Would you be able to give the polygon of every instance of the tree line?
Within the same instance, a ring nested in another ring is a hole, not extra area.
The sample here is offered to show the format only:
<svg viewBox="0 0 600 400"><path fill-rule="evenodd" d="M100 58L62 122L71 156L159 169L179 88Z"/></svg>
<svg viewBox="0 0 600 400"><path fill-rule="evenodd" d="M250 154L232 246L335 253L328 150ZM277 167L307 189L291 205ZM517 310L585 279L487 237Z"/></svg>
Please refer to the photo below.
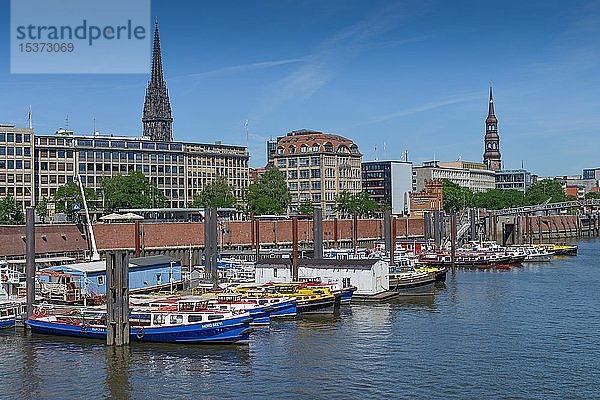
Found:
<svg viewBox="0 0 600 400"><path fill-rule="evenodd" d="M549 179L544 179L532 185L524 192L513 189L491 189L485 192L481 192L475 193L468 188L462 187L454 183L447 180L443 180L443 207L446 212L455 212L465 208L472 207L494 210L517 207L530 206L540 204L549 201L553 203L574 200L575 198L567 196L559 182ZM589 192L587 198L594 198L598 194Z"/></svg>
<svg viewBox="0 0 600 400"><path fill-rule="evenodd" d="M213 207L218 208L231 208L241 212L262 215L274 214L279 215L287 213L291 202L291 195L283 173L275 167L271 167L245 190L243 198L239 199L235 196L233 188L223 176L208 184L194 196L188 206L195 208ZM546 201L557 202L569 200L558 182L547 179L538 182L530 187L527 191L492 189L485 192L477 193L446 180L443 183L443 209L448 212L453 212L469 207L492 209L499 209L540 204ZM92 188L84 188L89 209L102 209L107 212L128 208L163 208L167 203L167 199L163 192L140 171L133 171L128 174L104 178L101 183L101 198ZM48 215L48 203L54 203L56 212L66 214L70 221L76 220L79 207L73 207L77 204L82 205L83 201L78 183L70 182L58 188L51 198L42 198L36 206L36 212L44 221ZM367 192L350 193L343 190L336 198L335 211L348 216L356 214L362 217L368 217L383 212L388 206L370 199ZM0 198L0 224L24 224L24 214L20 204L11 196ZM299 203L298 214L312 214L314 205L310 199ZM600 198L600 193L588 193L585 198Z"/></svg>

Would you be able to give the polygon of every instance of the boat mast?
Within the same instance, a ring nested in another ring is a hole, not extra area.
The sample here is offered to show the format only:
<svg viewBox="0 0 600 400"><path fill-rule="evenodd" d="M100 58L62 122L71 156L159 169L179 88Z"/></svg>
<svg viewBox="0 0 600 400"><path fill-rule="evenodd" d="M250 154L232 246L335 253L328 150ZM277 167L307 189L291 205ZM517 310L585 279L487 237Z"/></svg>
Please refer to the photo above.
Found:
<svg viewBox="0 0 600 400"><path fill-rule="evenodd" d="M91 221L88 208L83 185L80 178L77 175L77 180L80 190L84 207L87 223L88 230L90 235L90 239L92 250L90 261L98 261L101 259L97 249L95 238Z"/></svg>

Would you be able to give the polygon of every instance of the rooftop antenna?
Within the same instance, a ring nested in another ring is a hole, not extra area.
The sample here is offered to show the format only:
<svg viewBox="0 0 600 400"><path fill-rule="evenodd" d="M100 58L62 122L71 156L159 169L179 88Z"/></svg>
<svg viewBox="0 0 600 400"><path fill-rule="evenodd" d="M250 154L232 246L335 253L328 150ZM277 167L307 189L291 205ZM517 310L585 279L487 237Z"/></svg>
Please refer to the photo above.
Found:
<svg viewBox="0 0 600 400"><path fill-rule="evenodd" d="M522 160L521 170L522 169L524 169L524 160Z"/></svg>
<svg viewBox="0 0 600 400"><path fill-rule="evenodd" d="M66 130L69 131L69 116L67 113L65 119Z"/></svg>
<svg viewBox="0 0 600 400"><path fill-rule="evenodd" d="M409 154L408 150L404 150L403 154L403 158L405 162L408 162L409 160Z"/></svg>
<svg viewBox="0 0 600 400"><path fill-rule="evenodd" d="M386 143L384 140L383 145L383 158L384 160L387 159L386 148Z"/></svg>
<svg viewBox="0 0 600 400"><path fill-rule="evenodd" d="M377 144L375 144L374 147L374 161L378 161L377 148Z"/></svg>
<svg viewBox="0 0 600 400"><path fill-rule="evenodd" d="M95 135L96 133L96 119L97 118L93 117L93 130L92 134Z"/></svg>
<svg viewBox="0 0 600 400"><path fill-rule="evenodd" d="M31 105L29 105L28 114L28 125L29 129L32 129L32 109Z"/></svg>
<svg viewBox="0 0 600 400"><path fill-rule="evenodd" d="M244 126L246 138L246 147L248 147L249 138L248 131L249 120L247 118L244 123Z"/></svg>

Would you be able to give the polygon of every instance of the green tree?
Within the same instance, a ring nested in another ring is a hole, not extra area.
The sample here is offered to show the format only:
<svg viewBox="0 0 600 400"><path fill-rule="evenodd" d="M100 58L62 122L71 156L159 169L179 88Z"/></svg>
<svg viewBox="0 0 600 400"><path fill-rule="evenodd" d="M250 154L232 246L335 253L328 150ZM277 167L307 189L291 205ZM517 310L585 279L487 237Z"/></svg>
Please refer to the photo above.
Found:
<svg viewBox="0 0 600 400"><path fill-rule="evenodd" d="M47 207L48 203L49 202L47 197L43 197L38 203L35 207L35 211L37 215L41 218L42 222L45 222L46 218L48 215L48 211Z"/></svg>
<svg viewBox="0 0 600 400"><path fill-rule="evenodd" d="M528 205L535 205L543 203L548 200L553 203L566 201L567 197L562 187L559 182L549 179L544 179L529 187L525 194L525 203Z"/></svg>
<svg viewBox="0 0 600 400"><path fill-rule="evenodd" d="M287 184L283 175L276 167L271 167L254 183L249 186L247 190L246 198L249 210L257 215L266 214L282 214L286 212L291 200L291 198Z"/></svg>
<svg viewBox="0 0 600 400"><path fill-rule="evenodd" d="M165 206L167 200L164 194L146 177L139 171L132 171L127 175L118 175L111 177L102 179L102 187L104 195L104 206L106 210L112 211L123 208L161 208Z"/></svg>
<svg viewBox="0 0 600 400"><path fill-rule="evenodd" d="M468 207L472 207L474 202L474 194L470 189L459 186L459 185L448 180L443 180L443 207L446 212L455 212Z"/></svg>
<svg viewBox="0 0 600 400"><path fill-rule="evenodd" d="M380 205L376 201L369 198L369 194L365 191L352 194L346 191L342 191L336 198L336 210L344 214L352 214L356 213L360 216L368 216L376 212L380 209Z"/></svg>
<svg viewBox="0 0 600 400"><path fill-rule="evenodd" d="M298 210L298 214L313 214L314 210L314 206L311 200L303 200L299 205Z"/></svg>
<svg viewBox="0 0 600 400"><path fill-rule="evenodd" d="M600 199L600 192L590 192L585 194L585 199Z"/></svg>
<svg viewBox="0 0 600 400"><path fill-rule="evenodd" d="M82 209L83 207L83 200L80 189L78 184L74 182L69 182L64 185L60 186L54 194L53 199L56 205L56 211L67 215L69 219L73 219L77 211L73 210L73 204L79 204ZM87 203L89 209L95 209L97 205L96 201L98 197L95 191L90 188L84 187L84 191Z"/></svg>
<svg viewBox="0 0 600 400"><path fill-rule="evenodd" d="M210 183L203 188L203 190L195 195L193 200L190 205L192 207L203 207L226 208L232 208L236 206L236 199L233 192L233 189L226 179L221 177Z"/></svg>
<svg viewBox="0 0 600 400"><path fill-rule="evenodd" d="M9 195L0 199L0 224L7 225L17 225L25 223L25 216L22 207L13 197Z"/></svg>
<svg viewBox="0 0 600 400"><path fill-rule="evenodd" d="M499 209L523 206L524 204L524 193L514 189L502 190L504 189L490 189L489 191L474 194L473 199L473 204L475 207L495 210Z"/></svg>

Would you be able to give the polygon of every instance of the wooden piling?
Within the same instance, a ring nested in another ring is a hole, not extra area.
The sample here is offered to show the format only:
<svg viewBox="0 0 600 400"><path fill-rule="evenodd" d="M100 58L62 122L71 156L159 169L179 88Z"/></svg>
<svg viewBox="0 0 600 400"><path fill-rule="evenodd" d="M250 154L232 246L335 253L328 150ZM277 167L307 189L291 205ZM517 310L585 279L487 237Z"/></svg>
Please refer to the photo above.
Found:
<svg viewBox="0 0 600 400"><path fill-rule="evenodd" d="M33 305L35 301L35 275L36 271L35 260L35 209L29 206L26 210L26 266L26 285L27 317L33 316Z"/></svg>
<svg viewBox="0 0 600 400"><path fill-rule="evenodd" d="M112 346L112 345L119 346L128 345L130 341L129 310L129 275L128 271L129 259L129 255L127 251L107 252L106 265L107 303L107 345Z"/></svg>
<svg viewBox="0 0 600 400"><path fill-rule="evenodd" d="M298 277L298 217L293 215L292 220L292 281L296 282L299 278Z"/></svg>

